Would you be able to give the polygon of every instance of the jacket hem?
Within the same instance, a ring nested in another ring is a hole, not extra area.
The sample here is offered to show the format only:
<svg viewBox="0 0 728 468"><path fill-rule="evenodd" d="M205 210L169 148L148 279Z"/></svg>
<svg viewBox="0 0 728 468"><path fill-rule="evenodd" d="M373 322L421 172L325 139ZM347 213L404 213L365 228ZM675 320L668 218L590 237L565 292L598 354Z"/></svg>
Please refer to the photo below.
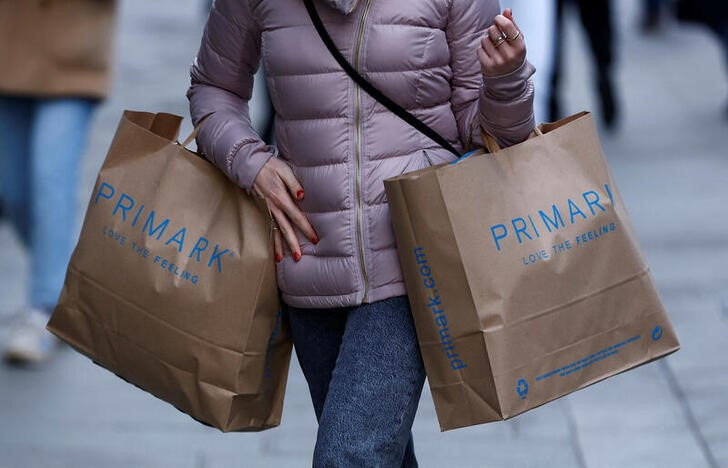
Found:
<svg viewBox="0 0 728 468"><path fill-rule="evenodd" d="M354 307L362 304L363 291L357 291L352 293L339 295L327 296L315 296L311 295L303 296L299 296L282 293L282 299L284 303L292 307L306 309L333 309L345 307ZM369 289L369 303L376 302L398 296L406 295L406 289L403 281L400 281L375 288Z"/></svg>

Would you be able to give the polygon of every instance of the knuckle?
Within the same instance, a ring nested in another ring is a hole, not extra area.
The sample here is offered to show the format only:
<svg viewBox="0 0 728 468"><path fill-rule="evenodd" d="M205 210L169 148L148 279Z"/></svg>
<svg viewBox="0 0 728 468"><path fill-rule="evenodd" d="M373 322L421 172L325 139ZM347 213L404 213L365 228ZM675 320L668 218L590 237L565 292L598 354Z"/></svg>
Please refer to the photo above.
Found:
<svg viewBox="0 0 728 468"><path fill-rule="evenodd" d="M269 166L270 170L273 172L277 173L279 172L281 167L280 168L281 162L276 158L270 158L265 166Z"/></svg>
<svg viewBox="0 0 728 468"><path fill-rule="evenodd" d="M272 191L269 197L271 201L276 207L280 207L283 205L283 201L284 201L280 194L280 191L276 190Z"/></svg>
<svg viewBox="0 0 728 468"><path fill-rule="evenodd" d="M294 220L296 215L297 208L293 202L291 200L290 196L286 195L286 201L284 206L283 209L286 215L290 220Z"/></svg>
<svg viewBox="0 0 728 468"><path fill-rule="evenodd" d="M293 218L294 223L298 226L302 228L307 228L306 224L307 224L305 216L303 216L300 212L298 213L294 213Z"/></svg>
<svg viewBox="0 0 728 468"><path fill-rule="evenodd" d="M259 173L259 175L261 175L266 178L270 176L271 173L275 171L275 169L272 161L270 160L265 164L264 164Z"/></svg>
<svg viewBox="0 0 728 468"><path fill-rule="evenodd" d="M286 194L285 195L285 200L283 203L282 210L288 220L293 219L295 212L296 207L295 206L291 200L290 195Z"/></svg>
<svg viewBox="0 0 728 468"><path fill-rule="evenodd" d="M282 178L287 181L289 181L293 179L295 179L292 169L286 164L282 163L282 168L281 166L280 172L281 178Z"/></svg>

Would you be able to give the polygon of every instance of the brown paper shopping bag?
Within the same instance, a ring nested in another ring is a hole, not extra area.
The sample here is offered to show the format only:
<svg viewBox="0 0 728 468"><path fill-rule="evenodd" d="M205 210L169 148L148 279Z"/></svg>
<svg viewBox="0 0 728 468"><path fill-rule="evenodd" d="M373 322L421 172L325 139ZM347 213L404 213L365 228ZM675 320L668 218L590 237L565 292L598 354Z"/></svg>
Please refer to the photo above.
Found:
<svg viewBox="0 0 728 468"><path fill-rule="evenodd" d="M602 154L591 114L582 113L555 124L542 126L542 135L493 154L479 153L452 164L426 169L385 181L401 262L439 422L443 430L506 419L618 373L674 352L680 345L661 303L626 211Z"/></svg>
<svg viewBox="0 0 728 468"><path fill-rule="evenodd" d="M270 217L265 210L206 161L174 142L182 119L177 116L126 111L95 184L78 244L71 259L60 301L49 323L50 330L82 353L128 381L170 403L200 421L225 431L265 429L279 425L291 351L291 345L279 303L272 258Z"/></svg>

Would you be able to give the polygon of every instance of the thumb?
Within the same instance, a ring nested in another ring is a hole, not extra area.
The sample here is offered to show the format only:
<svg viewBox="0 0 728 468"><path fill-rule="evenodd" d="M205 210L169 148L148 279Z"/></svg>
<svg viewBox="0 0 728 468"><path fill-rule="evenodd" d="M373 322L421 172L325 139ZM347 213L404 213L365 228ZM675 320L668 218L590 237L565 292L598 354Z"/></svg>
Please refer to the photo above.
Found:
<svg viewBox="0 0 728 468"><path fill-rule="evenodd" d="M513 13L511 8L506 8L503 12L503 16L504 16L509 20L512 22L513 22L517 29L520 29L516 23L513 18Z"/></svg>

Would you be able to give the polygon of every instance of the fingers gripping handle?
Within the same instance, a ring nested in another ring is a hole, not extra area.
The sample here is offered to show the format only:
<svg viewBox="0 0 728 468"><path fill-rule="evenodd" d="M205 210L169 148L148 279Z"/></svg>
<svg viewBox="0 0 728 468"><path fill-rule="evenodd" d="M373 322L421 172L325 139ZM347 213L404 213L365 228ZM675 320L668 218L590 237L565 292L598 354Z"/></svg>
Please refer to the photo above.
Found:
<svg viewBox="0 0 728 468"><path fill-rule="evenodd" d="M481 134L484 145L488 152L492 154L501 151L501 147L495 138L486 132L482 132ZM532 135L538 136L542 136L543 133L540 127L536 126L532 132Z"/></svg>

